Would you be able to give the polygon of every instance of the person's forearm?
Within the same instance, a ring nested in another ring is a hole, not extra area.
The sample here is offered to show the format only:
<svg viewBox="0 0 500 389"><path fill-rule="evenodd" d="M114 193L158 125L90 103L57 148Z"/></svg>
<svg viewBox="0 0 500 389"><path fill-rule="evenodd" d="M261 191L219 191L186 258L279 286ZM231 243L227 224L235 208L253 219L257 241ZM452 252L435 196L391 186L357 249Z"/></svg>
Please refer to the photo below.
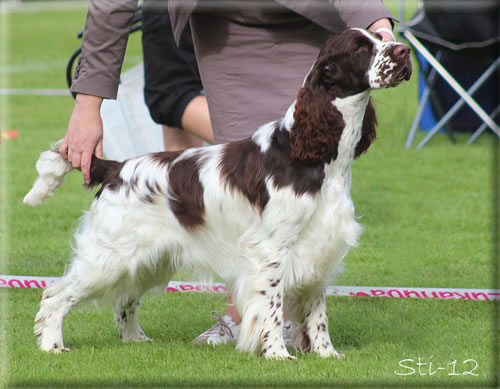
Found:
<svg viewBox="0 0 500 389"><path fill-rule="evenodd" d="M359 28L367 29L381 20L385 20L390 24L387 25L392 31L392 26L390 20L395 20L394 18L381 0L357 0L355 1L336 1L332 2L341 19L344 21L346 28L358 27Z"/></svg>
<svg viewBox="0 0 500 389"><path fill-rule="evenodd" d="M82 53L77 63L71 92L110 98L116 98L120 74L131 24L137 5L137 0L89 0L89 8L82 40Z"/></svg>

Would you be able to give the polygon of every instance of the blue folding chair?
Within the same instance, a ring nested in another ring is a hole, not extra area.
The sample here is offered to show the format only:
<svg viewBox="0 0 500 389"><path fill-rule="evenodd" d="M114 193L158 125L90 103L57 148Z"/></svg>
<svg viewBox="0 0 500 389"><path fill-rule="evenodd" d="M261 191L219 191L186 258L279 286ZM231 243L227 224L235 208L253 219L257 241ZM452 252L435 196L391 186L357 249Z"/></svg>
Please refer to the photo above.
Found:
<svg viewBox="0 0 500 389"><path fill-rule="evenodd" d="M500 131L497 118L500 111L499 72L500 65L499 48L500 41L499 26L500 6L497 0L470 1L466 0L424 0L411 20L401 25L399 30L413 47L416 52L422 75L424 81L418 108L406 141L406 148L410 148L429 104L437 117L437 121L417 147L422 148L440 131L446 132L452 140L454 131L470 130L473 124L473 133L467 143L471 143L488 129L500 137Z"/></svg>

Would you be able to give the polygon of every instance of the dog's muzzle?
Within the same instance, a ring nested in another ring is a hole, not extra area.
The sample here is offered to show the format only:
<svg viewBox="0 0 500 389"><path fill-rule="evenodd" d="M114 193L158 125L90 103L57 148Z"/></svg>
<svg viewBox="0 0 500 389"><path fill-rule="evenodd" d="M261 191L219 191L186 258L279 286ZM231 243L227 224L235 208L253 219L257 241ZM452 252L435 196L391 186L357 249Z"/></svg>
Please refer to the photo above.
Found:
<svg viewBox="0 0 500 389"><path fill-rule="evenodd" d="M411 49L407 46L403 44L398 44L393 47L391 56L396 63L397 64L393 74L393 80L390 86L393 87L399 85L403 81L409 81L411 77L413 70L413 66L411 56Z"/></svg>

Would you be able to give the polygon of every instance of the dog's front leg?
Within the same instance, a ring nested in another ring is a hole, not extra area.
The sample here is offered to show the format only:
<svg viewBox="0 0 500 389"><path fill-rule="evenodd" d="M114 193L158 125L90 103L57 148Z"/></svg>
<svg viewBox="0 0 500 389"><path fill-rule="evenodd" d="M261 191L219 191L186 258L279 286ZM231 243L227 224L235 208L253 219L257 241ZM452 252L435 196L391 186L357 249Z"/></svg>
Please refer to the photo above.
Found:
<svg viewBox="0 0 500 389"><path fill-rule="evenodd" d="M241 292L237 298L239 308L242 315L242 320L237 348L242 351L256 352L266 358L279 359L295 359L287 351L283 337L283 298L284 290L282 280L282 266L280 261L270 261L265 262L256 272L250 275L243 276L238 286Z"/></svg>
<svg viewBox="0 0 500 389"><path fill-rule="evenodd" d="M242 321L237 348L244 351L257 352L267 358L280 359L295 359L287 351L283 337L283 301L290 282L290 261L294 254L293 248L301 235L302 229L309 223L314 211L314 198L310 196L297 196L294 191L287 189L278 190L268 187L273 190L270 201L262 215L261 223L256 224L242 235L239 243L241 266L235 287L235 295Z"/></svg>

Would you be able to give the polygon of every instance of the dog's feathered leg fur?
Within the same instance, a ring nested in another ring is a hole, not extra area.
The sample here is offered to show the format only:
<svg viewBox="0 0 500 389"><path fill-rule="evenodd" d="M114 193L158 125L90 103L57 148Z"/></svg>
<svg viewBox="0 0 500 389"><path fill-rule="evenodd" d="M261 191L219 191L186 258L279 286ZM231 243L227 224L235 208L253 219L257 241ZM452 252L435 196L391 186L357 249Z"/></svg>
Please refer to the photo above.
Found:
<svg viewBox="0 0 500 389"><path fill-rule="evenodd" d="M128 266L118 266L127 262L130 246L123 249L110 248L107 244L111 231L105 228L96 229L93 218L100 220L102 209L94 208L83 216L81 224L75 235L75 257L67 273L48 287L43 294L39 312L36 316L34 330L38 340L38 345L41 350L54 352L69 351L63 344L63 323L65 317L73 307L81 303L94 299L114 302L115 323L123 341L147 341L151 340L140 327L137 318L137 310L143 294L152 287L163 284L167 284L174 271L168 256L162 256L153 250L147 248L131 248L135 251L134 258L141 263L155 262L151 267L145 267L134 271ZM130 276L132 272L141 276ZM114 269L110 273L107 269Z"/></svg>
<svg viewBox="0 0 500 389"><path fill-rule="evenodd" d="M333 356L341 359L345 355L336 351L331 342L328 327L328 315L326 307L325 291L325 287L321 285L300 291L302 293L291 296L287 296L285 303L287 308L288 313L295 326L293 337L296 348L303 352L316 352L320 357L326 358Z"/></svg>
<svg viewBox="0 0 500 389"><path fill-rule="evenodd" d="M43 291L40 305L40 309L35 318L35 322L34 331L37 338L38 347L42 350L47 351L51 351L57 353L70 351L64 346L63 335L63 324L64 318L76 302L71 296L67 296L63 293L67 290L68 280L57 280Z"/></svg>

